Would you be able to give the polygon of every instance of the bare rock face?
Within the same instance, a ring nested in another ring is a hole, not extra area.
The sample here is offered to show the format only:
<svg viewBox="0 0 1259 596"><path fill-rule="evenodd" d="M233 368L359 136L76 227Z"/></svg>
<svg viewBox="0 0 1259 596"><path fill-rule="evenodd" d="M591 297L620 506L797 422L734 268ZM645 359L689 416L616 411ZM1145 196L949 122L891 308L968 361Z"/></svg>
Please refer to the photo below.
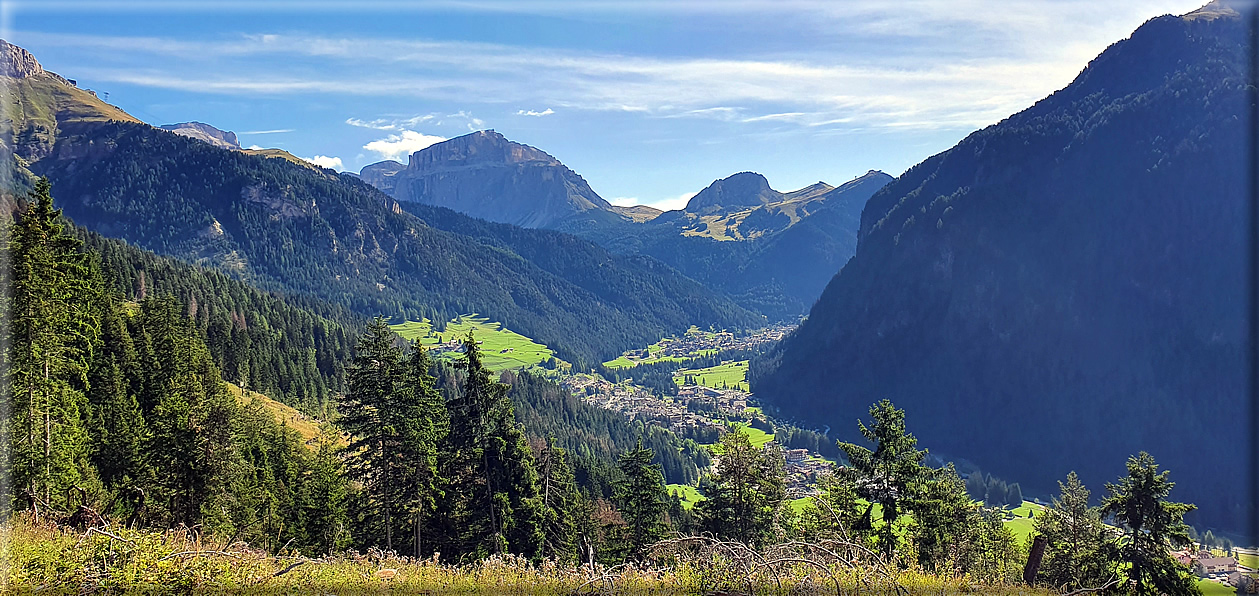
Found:
<svg viewBox="0 0 1259 596"><path fill-rule="evenodd" d="M411 155L405 168L395 162L382 162L365 167L360 174L364 180L400 200L445 207L483 219L534 228L550 228L572 216L594 210L608 211L613 217L619 217L610 204L593 191L583 178L546 153L534 147L512 142L493 130L472 133L430 146Z"/></svg>
<svg viewBox="0 0 1259 596"><path fill-rule="evenodd" d="M720 180L716 181L691 198L686 207L687 212L706 215L753 207L757 207L782 200L783 194L772 189L763 175L753 172L741 172Z"/></svg>
<svg viewBox="0 0 1259 596"><path fill-rule="evenodd" d="M399 172L405 170L406 166L396 161L386 160L363 167L358 175L364 181L392 196L396 183L395 175Z"/></svg>
<svg viewBox="0 0 1259 596"><path fill-rule="evenodd" d="M11 44L4 40L0 40L0 75L18 78L27 78L46 72L31 53L22 48Z"/></svg>
<svg viewBox="0 0 1259 596"><path fill-rule="evenodd" d="M234 132L220 130L210 125L199 122L188 122L160 126L161 129L173 132L180 135L199 140L218 147L231 150L237 150L242 149Z"/></svg>

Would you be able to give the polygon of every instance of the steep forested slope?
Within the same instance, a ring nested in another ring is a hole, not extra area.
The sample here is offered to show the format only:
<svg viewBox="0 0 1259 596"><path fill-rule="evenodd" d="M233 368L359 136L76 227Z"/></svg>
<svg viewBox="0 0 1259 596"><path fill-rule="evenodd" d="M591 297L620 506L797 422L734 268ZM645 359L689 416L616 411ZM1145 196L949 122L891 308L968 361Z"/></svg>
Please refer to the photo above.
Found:
<svg viewBox="0 0 1259 596"><path fill-rule="evenodd" d="M1115 475L1124 456L1149 450L1180 482L1173 496L1200 505L1197 522L1237 530L1246 529L1247 420L1247 174L1246 26L1236 13L1213 6L1188 16L1155 18L1095 59L1070 86L916 166L871 198L863 213L857 255L828 286L805 324L758 371L753 388L789 415L844 429L873 401L887 397L906 409L923 443L975 460L994 472L1047 492L1073 468L1091 486Z"/></svg>

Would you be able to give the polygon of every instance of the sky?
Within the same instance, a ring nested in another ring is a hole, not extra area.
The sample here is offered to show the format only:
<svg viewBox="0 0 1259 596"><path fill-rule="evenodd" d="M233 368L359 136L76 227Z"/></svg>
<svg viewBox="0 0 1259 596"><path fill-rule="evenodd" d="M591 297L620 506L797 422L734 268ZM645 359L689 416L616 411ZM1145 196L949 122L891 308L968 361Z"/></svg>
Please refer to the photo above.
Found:
<svg viewBox="0 0 1259 596"><path fill-rule="evenodd" d="M615 204L676 208L713 181L744 170L763 173L775 189L789 191L820 181L837 185L875 169L894 175L1065 86L1098 54L1152 17L1193 11L1206 0L641 0L291 1L0 0L0 37L31 51L46 69L75 80L150 125L198 121L237 133L242 146L281 148L326 167L353 172L385 158L405 162L410 152L483 128L544 150L583 176L596 192Z"/></svg>

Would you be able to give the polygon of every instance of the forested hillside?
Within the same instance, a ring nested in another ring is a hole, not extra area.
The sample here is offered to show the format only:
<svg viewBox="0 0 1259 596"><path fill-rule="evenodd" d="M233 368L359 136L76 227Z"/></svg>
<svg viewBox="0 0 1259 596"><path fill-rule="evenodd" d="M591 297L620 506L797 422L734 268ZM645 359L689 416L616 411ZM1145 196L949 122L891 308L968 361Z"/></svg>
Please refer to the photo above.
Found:
<svg viewBox="0 0 1259 596"><path fill-rule="evenodd" d="M1247 27L1236 11L1216 3L1184 17L1156 17L1093 60L1071 85L1004 121L972 134L956 146L917 165L872 197L863 212L858 252L827 288L805 322L774 356L754 367L753 389L789 416L839 427L876 399L888 397L933 423L919 434L940 452L973 459L996 474L1018 478L1040 492L1074 468L1087 484L1115 475L1117 457L1146 449L1180 473L1183 496L1201 505L1194 523L1245 532L1255 499L1245 481L1251 455L1242 448L1203 449L1214 438L1247 444L1248 404L1247 225L1247 136L1254 129L1247 106Z"/></svg>
<svg viewBox="0 0 1259 596"><path fill-rule="evenodd" d="M756 324L755 316L667 268L651 262L614 257L587 242L543 232L512 232L537 249L531 257L552 249L584 253L549 270L499 244L445 231L403 212L392 199L356 179L272 159L222 149L143 125L116 123L93 126L72 137L59 140L55 154L30 166L36 173L50 177L72 220L104 235L121 238L158 253L202 262L263 288L324 299L362 313L441 321L471 311L506 321L570 359L592 362L612 357L622 349L698 323L740 328ZM439 217L453 227L482 228L484 224L452 213Z"/></svg>

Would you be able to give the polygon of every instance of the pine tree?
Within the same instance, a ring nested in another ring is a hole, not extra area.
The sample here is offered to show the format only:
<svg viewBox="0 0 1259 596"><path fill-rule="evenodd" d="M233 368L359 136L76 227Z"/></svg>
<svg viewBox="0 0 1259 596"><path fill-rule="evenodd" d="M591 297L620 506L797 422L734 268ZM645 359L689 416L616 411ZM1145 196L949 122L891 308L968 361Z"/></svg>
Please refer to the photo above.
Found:
<svg viewBox="0 0 1259 596"><path fill-rule="evenodd" d="M1119 559L1126 564L1124 571L1136 594L1199 594L1195 580L1185 567L1178 564L1169 554L1172 549L1183 547L1191 543L1183 516L1197 508L1193 505L1173 502L1165 500L1176 483L1168 480L1168 471L1158 472L1158 465L1149 453L1141 452L1136 456L1130 457L1127 463L1128 475L1115 484L1106 483L1107 494L1102 503L1102 515L1113 515L1115 521L1125 529L1125 537L1119 548Z"/></svg>
<svg viewBox="0 0 1259 596"><path fill-rule="evenodd" d="M783 471L785 464L781 450L767 450L754 447L746 433L741 431L725 433L714 450L720 459L716 472L707 486L706 499L695 506L702 527L716 536L733 539L750 545L759 546L775 539L775 523L785 498Z"/></svg>
<svg viewBox="0 0 1259 596"><path fill-rule="evenodd" d="M80 250L82 243L68 234L60 210L54 208L47 178L37 181L30 205L19 214L10 234L11 268L8 275L12 285L9 368L9 455L14 493L29 504L39 504L64 509L70 507L70 490L89 484L94 474L89 463L89 438L84 424L88 368L99 341L103 282L91 259Z"/></svg>
<svg viewBox="0 0 1259 596"><path fill-rule="evenodd" d="M628 546L630 557L641 557L645 547L662 539L668 529L663 520L667 506L665 502L666 491L663 474L658 464L652 464L654 451L644 447L640 438L636 448L625 452L619 458L619 467L624 477L617 485L616 502L628 527Z"/></svg>
<svg viewBox="0 0 1259 596"><path fill-rule="evenodd" d="M1060 494L1033 522L1034 532L1047 538L1043 561L1038 574L1038 581L1059 589L1074 590L1102 586L1112 574L1108 561L1113 557L1108 532L1102 522L1099 509L1089 506L1090 491L1081 483L1074 471L1067 475L1066 483L1059 482Z"/></svg>
<svg viewBox="0 0 1259 596"><path fill-rule="evenodd" d="M92 413L90 424L92 439L92 461L106 487L120 488L125 484L130 490L151 481L152 475L148 472L143 457L144 444L147 440L147 427L138 401L128 380L128 373L134 375L136 354L117 305L109 305L103 312L101 349L96 351L90 374L90 387L88 395Z"/></svg>
<svg viewBox="0 0 1259 596"><path fill-rule="evenodd" d="M403 377L388 405L389 426L397 432L395 449L400 460L397 502L403 504L410 521L412 536L412 555L418 558L425 553L424 532L436 510L437 499L442 483L438 468L438 447L449 431L449 421L445 403L430 372L431 361L426 350L418 342L414 342L404 364Z"/></svg>
<svg viewBox="0 0 1259 596"><path fill-rule="evenodd" d="M347 373L347 389L338 406L340 425L352 438L347 450L349 476L363 484L364 506L358 509L367 526L367 533L377 537L383 534L385 547L392 551L395 520L400 511L398 500L402 482L402 454L397 452L399 442L390 403L403 382L405 373L401 350L394 345L394 335L383 318L377 317L370 324L358 343L355 357Z"/></svg>
<svg viewBox="0 0 1259 596"><path fill-rule="evenodd" d="M973 503L962 481L951 464L944 468L933 470L923 470L924 482L906 502L914 517L910 527L917 549L918 562L925 570L934 571L943 569L946 564L956 559L955 545L965 541L968 534L979 521L979 507Z"/></svg>
<svg viewBox="0 0 1259 596"><path fill-rule="evenodd" d="M451 512L450 520L458 534L457 551L476 558L506 552L536 556L542 542L542 499L538 493L537 476L532 456L523 432L515 419L513 406L507 395L508 386L493 380L483 362L480 349L470 332L464 341L465 355L458 365L466 375L459 397L449 403L451 430L446 450L451 454L447 511Z"/></svg>
<svg viewBox="0 0 1259 596"><path fill-rule="evenodd" d="M839 447L846 455L850 463L844 472L853 475L858 495L870 503L863 517L872 526L871 514L873 503L880 503L882 525L874 529L879 548L884 556L890 558L896 547L895 523L904 511L905 502L916 488L925 471L921 464L927 453L916 449L917 438L906 432L903 411L896 409L890 401L882 400L869 409L874 422L872 429L859 421L859 429L864 437L875 445L875 451L852 443L840 443Z"/></svg>
<svg viewBox="0 0 1259 596"><path fill-rule="evenodd" d="M311 458L299 492L300 519L305 545L314 552L323 553L337 552L349 544L350 536L347 526L347 509L349 488L343 475L343 468L337 443L339 438L332 428L324 426L318 439L318 447Z"/></svg>
<svg viewBox="0 0 1259 596"><path fill-rule="evenodd" d="M542 556L566 563L573 563L577 557L575 538L577 529L578 501L580 497L565 450L556 446L552 437L543 448L538 458L539 488L543 506L542 535Z"/></svg>

